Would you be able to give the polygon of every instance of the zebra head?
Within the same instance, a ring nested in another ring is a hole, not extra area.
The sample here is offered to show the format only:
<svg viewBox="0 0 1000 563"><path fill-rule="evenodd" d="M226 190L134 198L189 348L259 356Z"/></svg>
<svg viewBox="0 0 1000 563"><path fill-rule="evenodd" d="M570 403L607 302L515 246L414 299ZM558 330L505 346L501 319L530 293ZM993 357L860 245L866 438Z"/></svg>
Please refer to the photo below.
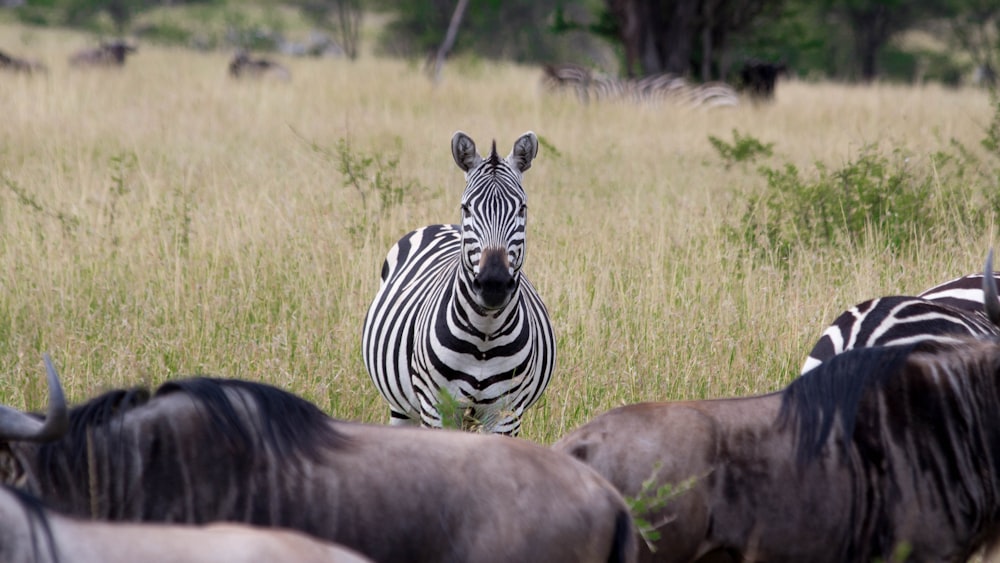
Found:
<svg viewBox="0 0 1000 563"><path fill-rule="evenodd" d="M44 354L43 358L46 367L49 391L49 406L44 421L6 406L0 405L0 483L20 485L24 478L24 472L10 448L10 441L46 442L57 439L66 433L69 428L68 410L57 373L48 354Z"/></svg>
<svg viewBox="0 0 1000 563"><path fill-rule="evenodd" d="M461 263L474 303L484 310L501 309L509 303L519 287L520 271L524 261L527 208L526 194L521 184L522 174L529 168L538 150L538 139L532 131L527 132L516 141L510 154L504 160L498 156L494 140L489 156L484 159L476 151L475 142L461 130L452 137L453 156L457 164L465 173L467 185L461 201L462 225L462 240Z"/></svg>

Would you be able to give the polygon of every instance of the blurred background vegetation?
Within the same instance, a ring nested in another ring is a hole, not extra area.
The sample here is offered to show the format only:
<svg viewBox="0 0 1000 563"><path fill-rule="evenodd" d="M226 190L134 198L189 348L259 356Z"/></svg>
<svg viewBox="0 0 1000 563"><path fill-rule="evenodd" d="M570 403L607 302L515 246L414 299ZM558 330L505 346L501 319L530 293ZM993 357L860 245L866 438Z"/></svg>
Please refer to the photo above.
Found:
<svg viewBox="0 0 1000 563"><path fill-rule="evenodd" d="M424 61L441 45L458 6L461 16L451 54L474 58L501 59L522 63L571 62L626 76L670 72L701 80L732 80L747 59L784 62L795 76L806 80L873 81L992 85L1000 47L997 30L1000 1L977 0L0 0L0 18L41 26L60 26L92 31L97 37L128 36L139 40L206 50L244 48L298 55L359 57L362 45L374 45L372 54Z"/></svg>

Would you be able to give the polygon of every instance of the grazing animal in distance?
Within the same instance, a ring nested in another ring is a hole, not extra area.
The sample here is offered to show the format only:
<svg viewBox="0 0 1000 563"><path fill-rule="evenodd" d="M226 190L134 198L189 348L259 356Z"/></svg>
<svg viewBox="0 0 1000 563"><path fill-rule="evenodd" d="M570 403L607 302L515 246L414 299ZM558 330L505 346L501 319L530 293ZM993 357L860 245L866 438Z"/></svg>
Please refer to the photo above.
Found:
<svg viewBox="0 0 1000 563"><path fill-rule="evenodd" d="M277 561L294 561L298 563L365 563L371 560L347 549L312 538L302 533L274 528L264 528L228 523L198 526L167 524L112 523L69 517L51 510L35 497L8 486L0 486L0 561L7 563L172 563L182 561L186 563L214 563L220 561L235 563L271 563Z"/></svg>
<svg viewBox="0 0 1000 563"><path fill-rule="evenodd" d="M96 48L81 49L69 57L69 65L76 67L121 67L125 64L127 56L137 51L137 47L123 40L112 40L114 41L103 42Z"/></svg>
<svg viewBox="0 0 1000 563"><path fill-rule="evenodd" d="M24 74L47 73L48 69L43 63L13 56L0 51L0 69Z"/></svg>
<svg viewBox="0 0 1000 563"><path fill-rule="evenodd" d="M234 78L271 78L283 81L289 81L291 78L291 73L287 67L275 61L264 58L255 58L250 56L250 54L243 50L239 50L230 62L228 67L230 76Z"/></svg>
<svg viewBox="0 0 1000 563"><path fill-rule="evenodd" d="M1000 509L995 492L1000 491L1000 342L971 339L951 344L926 341L910 345L853 349L837 355L778 392L753 397L635 404L607 411L565 436L552 447L589 463L629 498L671 484L690 483L644 517L660 534L653 552L642 548L639 560L676 563L742 561L838 563L900 560L963 562L1000 533Z"/></svg>
<svg viewBox="0 0 1000 563"><path fill-rule="evenodd" d="M170 380L150 395L145 389L113 390L67 411L54 369L47 363L51 400L45 419L8 408L0 409L0 477L38 497L59 512L99 520L199 524L226 521L292 529L352 549L378 562L476 561L480 562L539 561L574 562L634 561L637 549L629 510L616 490L593 470L571 458L523 440L456 431L385 427L334 420L304 399L265 384L201 377Z"/></svg>
<svg viewBox="0 0 1000 563"><path fill-rule="evenodd" d="M432 225L407 233L390 249L382 267L380 287L369 308L363 326L362 349L365 365L377 389L390 405L390 424L442 427L442 391L457 403L455 425L467 428L477 423L485 432L518 435L523 412L539 399L551 379L556 357L555 339L546 306L522 270L526 253L527 196L522 184L522 174L530 168L538 150L538 138L530 130L516 140L508 158L499 157L495 142L485 159L478 154L473 139L459 130L452 138L452 156L467 179L461 201L461 225Z"/></svg>
<svg viewBox="0 0 1000 563"><path fill-rule="evenodd" d="M858 304L844 312L827 328L810 352L801 370L803 374L835 355L851 348L900 344L928 340L948 342L968 336L983 336L988 337L1000 335L1000 299L992 269L993 250L988 253L985 270L989 275L971 275L946 282L915 296L893 296L877 298ZM978 291L971 290L969 285L978 282L980 286Z"/></svg>
<svg viewBox="0 0 1000 563"><path fill-rule="evenodd" d="M788 67L784 62L775 63L751 59L746 61L741 70L740 75L743 91L747 93L751 99L757 102L765 102L773 100L776 82L779 77L788 74Z"/></svg>

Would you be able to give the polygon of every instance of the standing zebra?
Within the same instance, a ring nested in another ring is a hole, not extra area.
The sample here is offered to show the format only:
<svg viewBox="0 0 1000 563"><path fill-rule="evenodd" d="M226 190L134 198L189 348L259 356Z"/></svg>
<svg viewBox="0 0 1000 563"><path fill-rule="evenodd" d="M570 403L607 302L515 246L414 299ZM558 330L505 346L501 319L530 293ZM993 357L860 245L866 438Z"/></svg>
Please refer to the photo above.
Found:
<svg viewBox="0 0 1000 563"><path fill-rule="evenodd" d="M853 348L909 344L922 341L955 342L963 336L1000 336L1000 300L994 275L975 274L946 282L915 296L892 296L873 299L854 306L841 314L824 332L809 354L800 372L804 374L837 354ZM988 255L985 267L986 274L992 274L992 249ZM972 283L979 283L980 290L972 288Z"/></svg>
<svg viewBox="0 0 1000 563"><path fill-rule="evenodd" d="M463 132L456 132L451 142L454 161L464 171L467 183L461 202L461 225L431 225L406 234L391 248L382 267L380 287L365 317L362 341L363 360L374 383L390 406L391 424L442 427L442 390L455 401L463 428L479 423L484 431L518 435L522 412L538 400L549 382L555 363L555 339L544 303L521 270L525 256L526 194L521 184L522 174L529 169L538 149L538 138L530 131L519 137L506 160L498 156L494 140L491 152L484 160L476 151L475 142Z"/></svg>

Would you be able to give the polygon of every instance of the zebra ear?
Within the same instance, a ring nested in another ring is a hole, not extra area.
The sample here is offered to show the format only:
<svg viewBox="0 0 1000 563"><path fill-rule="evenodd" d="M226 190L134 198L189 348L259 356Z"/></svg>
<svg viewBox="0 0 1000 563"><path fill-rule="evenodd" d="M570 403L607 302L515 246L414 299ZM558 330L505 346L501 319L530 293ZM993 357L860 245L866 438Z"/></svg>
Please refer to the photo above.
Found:
<svg viewBox="0 0 1000 563"><path fill-rule="evenodd" d="M538 141L537 137L532 131L528 131L515 141L511 154L507 157L507 161L522 173L530 168L533 160L537 154L538 150Z"/></svg>
<svg viewBox="0 0 1000 563"><path fill-rule="evenodd" d="M466 172L478 166L482 159L476 151L475 142L467 135L461 131L457 131L452 138L452 151L454 159L459 168Z"/></svg>

